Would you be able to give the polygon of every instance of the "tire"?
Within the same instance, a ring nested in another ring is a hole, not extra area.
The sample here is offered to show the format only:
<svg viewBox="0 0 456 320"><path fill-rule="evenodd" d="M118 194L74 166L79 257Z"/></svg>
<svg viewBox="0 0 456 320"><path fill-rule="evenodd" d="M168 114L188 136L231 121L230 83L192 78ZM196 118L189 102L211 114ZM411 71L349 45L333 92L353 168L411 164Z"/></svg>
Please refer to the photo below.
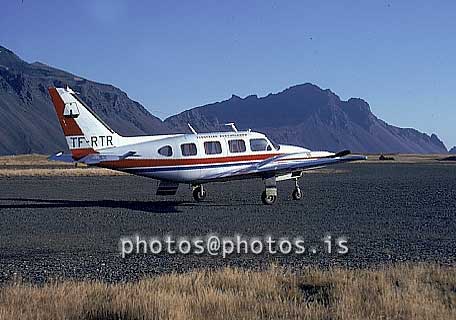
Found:
<svg viewBox="0 0 456 320"><path fill-rule="evenodd" d="M265 191L264 190L261 196L261 197L263 204L268 205L272 205L276 202L277 198L277 196L272 196L274 195L267 196Z"/></svg>
<svg viewBox="0 0 456 320"><path fill-rule="evenodd" d="M298 188L297 188L292 192L292 196L293 200L301 200L302 198L302 193L300 189Z"/></svg>
<svg viewBox="0 0 456 320"><path fill-rule="evenodd" d="M206 198L207 192L202 189L201 187L198 187L193 190L193 196L196 201L199 202L203 201Z"/></svg>

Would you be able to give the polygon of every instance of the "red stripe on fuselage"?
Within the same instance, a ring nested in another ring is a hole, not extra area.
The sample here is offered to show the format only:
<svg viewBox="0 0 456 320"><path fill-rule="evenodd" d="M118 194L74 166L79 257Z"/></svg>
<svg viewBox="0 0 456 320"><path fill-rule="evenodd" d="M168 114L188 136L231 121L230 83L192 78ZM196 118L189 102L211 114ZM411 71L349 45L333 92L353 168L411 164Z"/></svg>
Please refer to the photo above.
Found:
<svg viewBox="0 0 456 320"><path fill-rule="evenodd" d="M99 166L112 169L123 169L139 167L156 167L169 166L192 165L215 164L220 164L232 162L253 161L258 161L265 160L272 157L279 155L281 155L277 153L272 153L268 154L249 155L239 156L220 157L202 158L191 158L169 159L128 159L116 161L108 161L100 163Z"/></svg>

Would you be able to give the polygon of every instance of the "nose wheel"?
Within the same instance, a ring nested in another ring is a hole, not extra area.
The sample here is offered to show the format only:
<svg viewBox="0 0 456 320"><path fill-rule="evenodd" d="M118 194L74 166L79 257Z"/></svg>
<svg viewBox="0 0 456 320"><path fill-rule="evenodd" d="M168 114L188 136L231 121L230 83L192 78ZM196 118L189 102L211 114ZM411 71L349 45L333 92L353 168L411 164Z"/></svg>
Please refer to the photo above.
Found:
<svg viewBox="0 0 456 320"><path fill-rule="evenodd" d="M295 188L292 193L292 196L293 200L301 200L302 198L302 192L299 186L298 181L299 180L295 179Z"/></svg>
<svg viewBox="0 0 456 320"><path fill-rule="evenodd" d="M199 202L203 201L206 198L207 192L204 190L203 185L193 186L193 196L196 201Z"/></svg>
<svg viewBox="0 0 456 320"><path fill-rule="evenodd" d="M293 200L301 200L302 198L302 193L300 188L297 188L293 190L292 195Z"/></svg>

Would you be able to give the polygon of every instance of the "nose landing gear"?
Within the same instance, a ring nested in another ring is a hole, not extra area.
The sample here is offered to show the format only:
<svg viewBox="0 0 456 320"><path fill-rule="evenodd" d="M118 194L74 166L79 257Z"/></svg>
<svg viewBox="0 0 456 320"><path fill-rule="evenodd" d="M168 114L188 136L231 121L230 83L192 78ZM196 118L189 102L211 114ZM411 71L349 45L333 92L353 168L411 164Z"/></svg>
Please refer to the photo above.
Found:
<svg viewBox="0 0 456 320"><path fill-rule="evenodd" d="M298 179L295 179L295 188L292 193L292 196L293 200L301 200L302 198L302 192L300 188L298 183Z"/></svg>
<svg viewBox="0 0 456 320"><path fill-rule="evenodd" d="M207 192L204 190L203 185L195 185L197 186L193 186L193 196L196 201L199 202L203 201L206 197L207 196Z"/></svg>

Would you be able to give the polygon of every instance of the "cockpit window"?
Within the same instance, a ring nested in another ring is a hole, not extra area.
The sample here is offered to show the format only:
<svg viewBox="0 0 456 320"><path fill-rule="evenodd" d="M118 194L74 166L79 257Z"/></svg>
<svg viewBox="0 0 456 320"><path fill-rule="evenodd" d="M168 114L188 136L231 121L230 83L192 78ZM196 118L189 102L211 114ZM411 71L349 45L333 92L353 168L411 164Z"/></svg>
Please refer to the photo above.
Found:
<svg viewBox="0 0 456 320"><path fill-rule="evenodd" d="M181 144L181 151L183 156L193 156L197 154L197 148L195 144L193 143L187 143L185 144Z"/></svg>
<svg viewBox="0 0 456 320"><path fill-rule="evenodd" d="M158 148L158 153L163 156L169 157L173 155L172 147L168 145L166 146L164 146L159 149Z"/></svg>
<svg viewBox="0 0 456 320"><path fill-rule="evenodd" d="M258 138L260 139L250 139L250 149L255 152L257 151L261 151L272 150L272 149L267 140L263 138Z"/></svg>
<svg viewBox="0 0 456 320"><path fill-rule="evenodd" d="M278 150L276 151L280 150L280 145L273 140L274 139L269 138L269 139L275 150Z"/></svg>

